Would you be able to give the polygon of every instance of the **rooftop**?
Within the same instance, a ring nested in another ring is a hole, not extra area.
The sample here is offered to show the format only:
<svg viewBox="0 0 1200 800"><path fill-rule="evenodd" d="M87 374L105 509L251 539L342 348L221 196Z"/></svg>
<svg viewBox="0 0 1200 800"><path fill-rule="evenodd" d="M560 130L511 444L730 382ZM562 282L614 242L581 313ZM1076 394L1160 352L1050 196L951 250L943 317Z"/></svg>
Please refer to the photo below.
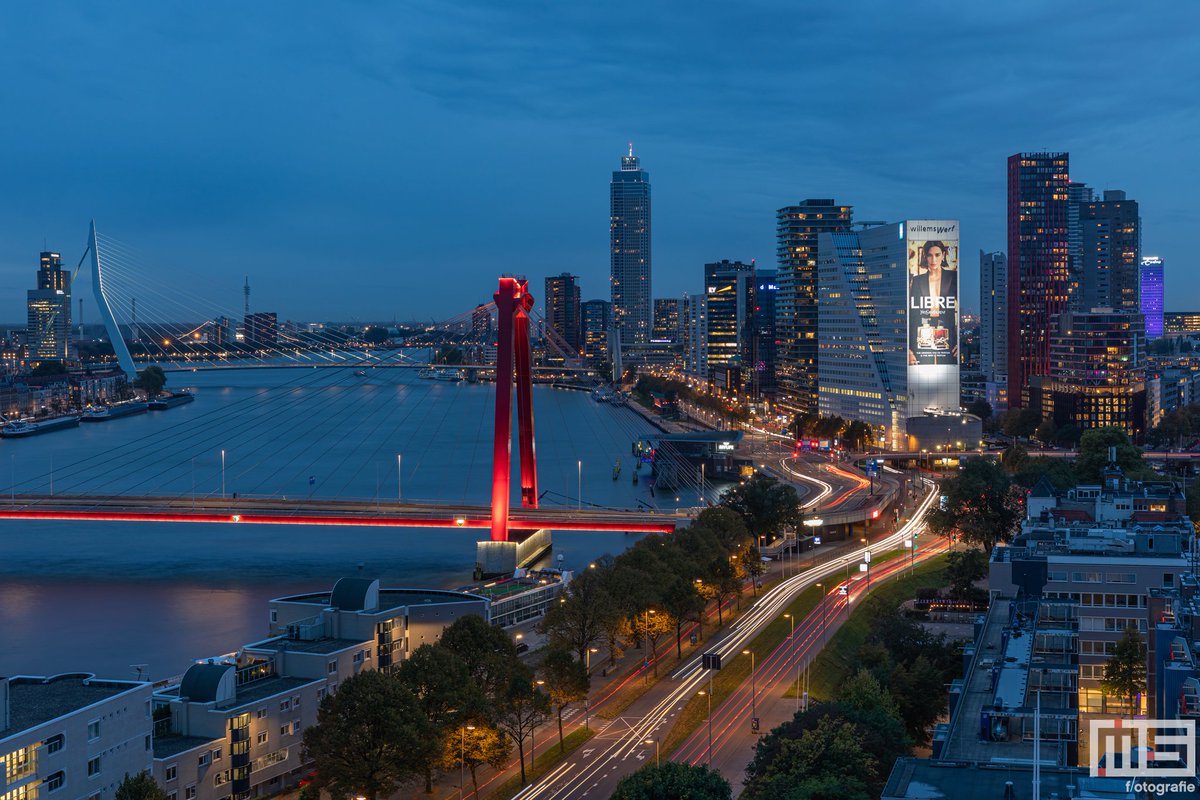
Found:
<svg viewBox="0 0 1200 800"><path fill-rule="evenodd" d="M153 758L158 759L164 759L172 757L193 749L208 745L217 740L200 737L172 735L156 736L153 743Z"/></svg>
<svg viewBox="0 0 1200 800"><path fill-rule="evenodd" d="M429 589L379 589L379 608L371 611L378 612L398 608L431 604L475 601L480 598L456 591ZM288 596L274 599L273 603L286 603L307 604L322 608L330 607L333 591Z"/></svg>
<svg viewBox="0 0 1200 800"><path fill-rule="evenodd" d="M244 650L258 651L262 650L320 654L331 654L362 645L365 641L357 639L323 638L313 640L293 639L283 636L279 636L246 645Z"/></svg>
<svg viewBox="0 0 1200 800"><path fill-rule="evenodd" d="M1014 800L1027 800L1032 797L1032 767L1027 765L1003 765L969 766L941 763L915 758L903 758L896 761L881 796L884 800L1003 800L1007 783L1012 782ZM1042 797L1103 797L1115 800L1136 797L1127 791L1124 778L1089 778L1086 770L1043 767L1040 776Z"/></svg>
<svg viewBox="0 0 1200 800"><path fill-rule="evenodd" d="M8 737L129 691L149 685L130 681L99 680L89 673L72 673L49 677L17 676L9 679L10 726L0 732L0 739Z"/></svg>

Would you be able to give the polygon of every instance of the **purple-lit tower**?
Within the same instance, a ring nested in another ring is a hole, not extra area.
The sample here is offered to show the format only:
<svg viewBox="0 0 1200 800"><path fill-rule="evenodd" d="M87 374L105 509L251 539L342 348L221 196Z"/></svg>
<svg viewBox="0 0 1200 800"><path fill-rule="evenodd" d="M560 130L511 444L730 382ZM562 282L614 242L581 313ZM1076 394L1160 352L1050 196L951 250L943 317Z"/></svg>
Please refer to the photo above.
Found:
<svg viewBox="0 0 1200 800"><path fill-rule="evenodd" d="M1145 329L1147 342L1162 337L1164 333L1164 260L1160 257L1148 256L1141 259L1139 271L1139 287L1140 309L1145 318Z"/></svg>

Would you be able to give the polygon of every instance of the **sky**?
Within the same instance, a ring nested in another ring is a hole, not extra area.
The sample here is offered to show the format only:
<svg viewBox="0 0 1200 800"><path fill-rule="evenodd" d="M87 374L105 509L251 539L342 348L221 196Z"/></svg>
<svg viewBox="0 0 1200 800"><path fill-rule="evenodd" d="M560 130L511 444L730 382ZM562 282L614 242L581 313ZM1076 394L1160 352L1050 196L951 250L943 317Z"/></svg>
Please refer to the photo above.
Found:
<svg viewBox="0 0 1200 800"><path fill-rule="evenodd" d="M418 0L414 2L50 2L7 7L0 42L0 321L20 321L42 247L60 251L71 267L83 256L89 220L138 254L147 306L163 287L194 298L198 317L212 309L241 309L243 277L250 276L253 310L277 310L281 319L369 321L446 318L489 299L500 273L525 274L539 296L544 276L568 271L581 276L583 299L608 298L608 183L630 141L653 186L653 294L670 297L701 288L703 263L726 258L775 263L775 210L813 196L853 204L856 220L961 219L964 307L978 308L977 250L1005 249L1006 156L1028 150L1069 150L1072 179L1125 191L1141 205L1144 253L1166 258L1167 310L1200 309L1200 276L1193 251L1200 215L1194 193L1200 172L1200 7L1193 3L1021 0L990 4L951 2L567 2ZM80 286L85 319L96 320L89 289Z"/></svg>

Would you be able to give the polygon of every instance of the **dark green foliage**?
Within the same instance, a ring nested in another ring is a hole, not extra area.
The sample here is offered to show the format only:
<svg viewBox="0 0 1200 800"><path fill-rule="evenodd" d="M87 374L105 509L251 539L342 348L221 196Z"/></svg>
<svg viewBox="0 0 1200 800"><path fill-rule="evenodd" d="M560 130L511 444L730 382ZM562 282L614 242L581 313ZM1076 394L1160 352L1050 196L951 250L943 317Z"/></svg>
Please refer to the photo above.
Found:
<svg viewBox="0 0 1200 800"><path fill-rule="evenodd" d="M977 399L967 406L967 412L978 417L985 422L992 418L993 410L990 404L985 400L981 399Z"/></svg>
<svg viewBox="0 0 1200 800"><path fill-rule="evenodd" d="M982 547L988 554L997 543L1008 541L1017 530L1024 512L1021 502L1022 494L1013 487L1012 480L1003 466L988 458L973 457L966 460L958 473L942 480L941 490L945 498L941 504L931 509L927 516L929 529L936 534Z"/></svg>
<svg viewBox="0 0 1200 800"><path fill-rule="evenodd" d="M451 729L455 730L482 713L485 704L482 693L472 680L464 662L447 648L430 645L422 645L400 664L394 675L417 699L421 711L429 723L435 739L430 743L425 768L425 782L426 792L432 791L433 757L444 750L446 737Z"/></svg>
<svg viewBox="0 0 1200 800"><path fill-rule="evenodd" d="M575 659L569 651L553 647L547 654L541 665L541 671L549 699L556 713L560 743L560 752L564 752L564 740L562 720L563 711L569 704L583 700L586 696L590 683L584 663Z"/></svg>
<svg viewBox="0 0 1200 800"><path fill-rule="evenodd" d="M1106 694L1120 698L1132 709L1135 696L1146 690L1146 648L1141 636L1135 626L1126 628L1113 653L1105 664L1102 688Z"/></svg>
<svg viewBox="0 0 1200 800"><path fill-rule="evenodd" d="M128 773L117 787L115 794L115 800L167 800L168 794L158 785L149 772L144 771L131 777Z"/></svg>
<svg viewBox="0 0 1200 800"><path fill-rule="evenodd" d="M977 548L950 552L947 557L946 577L950 586L951 596L957 599L975 601L986 600L986 592L974 584L988 576L988 563L986 554Z"/></svg>
<svg viewBox="0 0 1200 800"><path fill-rule="evenodd" d="M1109 460L1109 447L1116 447L1116 461L1126 477L1135 479L1153 474L1144 464L1140 449L1133 445L1125 431L1116 427L1106 427L1087 430L1081 437L1079 451L1075 464L1076 475L1081 483L1095 483L1101 481L1103 471Z"/></svg>
<svg viewBox="0 0 1200 800"><path fill-rule="evenodd" d="M470 677L487 702L494 704L507 691L514 671L521 667L516 651L515 643L503 629L489 624L480 616L468 615L458 619L444 631L438 645L447 649L461 659Z"/></svg>
<svg viewBox="0 0 1200 800"><path fill-rule="evenodd" d="M134 382L134 386L145 391L148 397L153 398L161 393L167 381L167 377L162 369L156 365L151 365L138 372L137 377Z"/></svg>
<svg viewBox="0 0 1200 800"><path fill-rule="evenodd" d="M667 761L658 766L647 766L620 780L611 796L611 800L715 800L732 800L731 786L719 773L704 766L693 766Z"/></svg>
<svg viewBox="0 0 1200 800"><path fill-rule="evenodd" d="M801 501L792 485L782 483L765 473L759 472L743 483L732 487L721 496L720 506L732 510L740 516L750 534L755 537L765 537L767 541L773 540L785 526L793 526L799 524L801 517Z"/></svg>
<svg viewBox="0 0 1200 800"><path fill-rule="evenodd" d="M57 375L63 375L67 374L67 370L65 366L61 361L53 360L47 360L39 363L30 373L35 377Z"/></svg>
<svg viewBox="0 0 1200 800"><path fill-rule="evenodd" d="M303 738L305 757L313 763L317 777L315 783L335 797L362 796L371 799L393 795L400 786L422 770L431 757L429 744L435 740L435 732L421 711L417 698L396 679L379 671L366 671L343 681L338 692L325 698L319 708L317 724L307 729Z"/></svg>

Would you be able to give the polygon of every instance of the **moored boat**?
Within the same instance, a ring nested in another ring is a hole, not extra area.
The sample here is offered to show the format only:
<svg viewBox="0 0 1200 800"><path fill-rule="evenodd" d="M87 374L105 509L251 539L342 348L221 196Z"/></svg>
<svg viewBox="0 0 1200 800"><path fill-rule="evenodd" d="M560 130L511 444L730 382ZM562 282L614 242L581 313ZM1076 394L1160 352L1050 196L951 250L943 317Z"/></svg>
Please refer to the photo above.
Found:
<svg viewBox="0 0 1200 800"><path fill-rule="evenodd" d="M89 407L82 412L81 421L86 422L101 422L146 412L150 405L146 402L124 402L109 406Z"/></svg>
<svg viewBox="0 0 1200 800"><path fill-rule="evenodd" d="M148 402L148 410L157 411L164 410L195 401L195 395L190 391L183 390L171 394L161 395Z"/></svg>
<svg viewBox="0 0 1200 800"><path fill-rule="evenodd" d="M11 438L17 438L30 436L78 426L80 420L80 416L64 416L40 420L19 420L7 422L0 431L0 437Z"/></svg>

